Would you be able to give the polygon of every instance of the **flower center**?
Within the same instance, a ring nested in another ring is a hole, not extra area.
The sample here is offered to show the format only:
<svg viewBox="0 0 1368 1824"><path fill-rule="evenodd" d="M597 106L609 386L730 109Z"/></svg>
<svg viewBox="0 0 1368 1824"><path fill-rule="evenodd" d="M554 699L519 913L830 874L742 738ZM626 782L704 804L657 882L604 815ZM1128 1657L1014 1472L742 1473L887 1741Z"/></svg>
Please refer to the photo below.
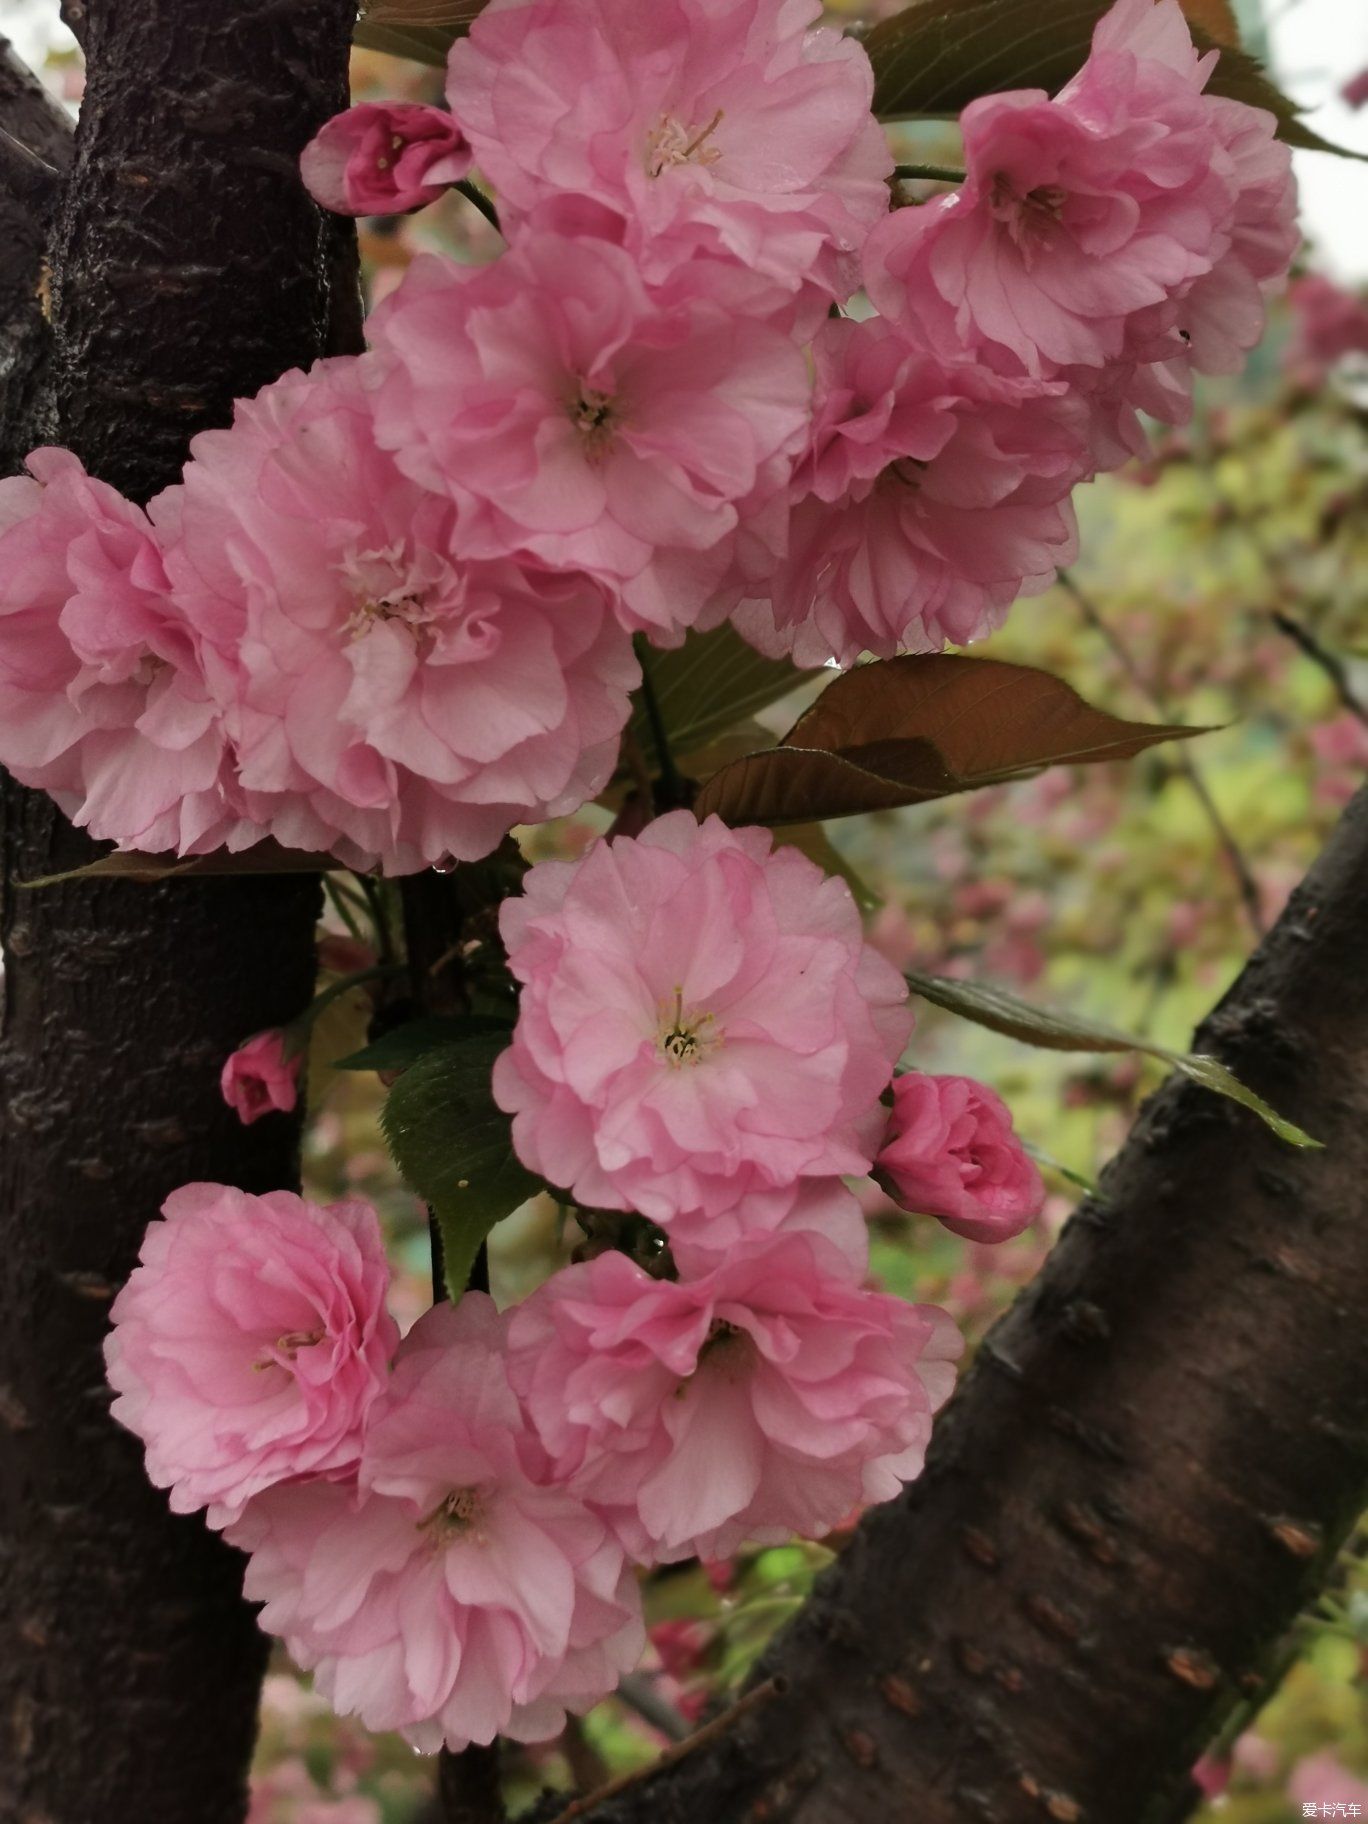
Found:
<svg viewBox="0 0 1368 1824"><path fill-rule="evenodd" d="M419 1530L427 1533L435 1543L444 1544L457 1537L465 1536L473 1532L479 1537L478 1528L485 1515L478 1489L464 1488L450 1491L432 1512L418 1523Z"/></svg>
<svg viewBox="0 0 1368 1824"><path fill-rule="evenodd" d="M254 1370L259 1371L280 1365L280 1356L293 1363L301 1349L315 1346L324 1340L325 1332L322 1327L312 1330L287 1332L278 1337L274 1346L277 1353L253 1364Z"/></svg>
<svg viewBox="0 0 1368 1824"><path fill-rule="evenodd" d="M750 1371L754 1354L753 1342L748 1332L726 1320L715 1318L699 1351L693 1374L679 1383L675 1390L675 1398L685 1398L691 1384L706 1363L711 1372L734 1382Z"/></svg>
<svg viewBox="0 0 1368 1824"><path fill-rule="evenodd" d="M416 640L435 614L428 600L433 579L422 574L422 562L412 560L400 543L382 549L349 553L339 567L356 605L343 625L343 631L352 641L364 637L379 622L399 621L408 628Z"/></svg>
<svg viewBox="0 0 1368 1824"><path fill-rule="evenodd" d="M1029 252L1034 246L1047 238L1050 229L1060 223L1069 192L1057 185L1038 186L1023 195L1019 193L1006 173L998 172L993 178L989 198L990 211L1005 227L1010 238L1024 252Z"/></svg>
<svg viewBox="0 0 1368 1824"><path fill-rule="evenodd" d="M582 382L569 404L569 414L580 434L587 454L591 460L602 456L613 441L618 423L613 395L595 389Z"/></svg>
<svg viewBox="0 0 1368 1824"><path fill-rule="evenodd" d="M673 1004L666 1003L661 1010L657 1036L658 1048L669 1064L675 1068L696 1064L708 1053L720 1045L723 1034L716 1027L714 1015L710 1012L684 1009L682 987L675 987Z"/></svg>
<svg viewBox="0 0 1368 1824"><path fill-rule="evenodd" d="M380 155L375 161L377 169L381 171L388 171L397 160L397 155L402 153L405 143L404 139L398 135L392 135L390 141L389 150L390 156Z"/></svg>
<svg viewBox="0 0 1368 1824"><path fill-rule="evenodd" d="M672 115L663 114L648 136L646 155L646 171L651 178L659 177L665 170L686 164L711 165L722 156L721 148L709 142L725 116L720 107L702 130L685 126Z"/></svg>

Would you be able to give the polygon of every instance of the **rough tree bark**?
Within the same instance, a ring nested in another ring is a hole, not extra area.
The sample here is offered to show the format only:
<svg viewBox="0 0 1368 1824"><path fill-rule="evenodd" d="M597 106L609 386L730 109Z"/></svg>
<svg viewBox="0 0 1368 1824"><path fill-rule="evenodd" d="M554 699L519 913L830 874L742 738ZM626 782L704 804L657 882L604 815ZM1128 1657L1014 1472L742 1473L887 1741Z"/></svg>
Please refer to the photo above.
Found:
<svg viewBox="0 0 1368 1824"><path fill-rule="evenodd" d="M277 1115L243 1131L216 1094L223 1056L249 1033L297 1014L312 990L316 878L242 878L151 887L87 881L28 894L15 883L87 860L94 850L41 798L6 784L0 801L5 972L0 1078L0 1819L5 1824L239 1824L265 1644L240 1596L240 1561L196 1520L176 1520L143 1476L139 1448L109 1420L100 1351L110 1297L133 1263L144 1227L172 1187L213 1177L261 1190L296 1180L298 1124ZM229 420L231 400L321 352L329 323L328 254L335 241L297 182L296 153L320 120L344 101L351 0L84 0L82 22L90 79L53 246L52 330L34 419L8 459L44 436L74 446L94 472L141 499L175 479L193 431Z"/></svg>
<svg viewBox="0 0 1368 1824"><path fill-rule="evenodd" d="M5 426L19 422L26 408L26 390L45 340L45 321L38 305L48 225L71 157L71 122L14 53L9 42L0 36L0 250L0 441L5 438Z"/></svg>
<svg viewBox="0 0 1368 1824"><path fill-rule="evenodd" d="M1198 1035L1198 1049L1213 1052L1326 1144L1322 1153L1293 1152L1243 1111L1180 1079L1160 1091L1033 1283L995 1328L939 1427L925 1476L899 1501L870 1515L797 1622L778 1639L755 1676L782 1674L788 1688L673 1768L591 1811L593 1824L1084 1824L1165 1824L1189 1814L1191 1762L1233 1700L1258 1693L1273 1651L1368 1496L1368 1336L1360 1308L1368 1257L1368 797L1364 787L1283 917Z"/></svg>

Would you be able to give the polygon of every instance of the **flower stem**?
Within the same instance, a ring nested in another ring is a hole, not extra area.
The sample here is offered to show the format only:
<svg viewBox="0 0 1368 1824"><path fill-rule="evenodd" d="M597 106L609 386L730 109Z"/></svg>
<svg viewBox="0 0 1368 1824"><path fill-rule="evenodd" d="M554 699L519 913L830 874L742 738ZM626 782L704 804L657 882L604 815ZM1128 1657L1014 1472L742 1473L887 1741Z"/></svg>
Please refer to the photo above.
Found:
<svg viewBox="0 0 1368 1824"><path fill-rule="evenodd" d="M650 728L659 769L659 787L654 796L660 808L667 810L685 806L688 801L688 793L674 760L663 715L652 684L647 656L648 646L644 638L638 635L634 642L642 674L640 694Z"/></svg>
<svg viewBox="0 0 1368 1824"><path fill-rule="evenodd" d="M917 164L899 164L895 166L895 175L899 180L918 179L947 182L956 184L965 182L966 175L964 171L953 168L934 164Z"/></svg>
<svg viewBox="0 0 1368 1824"><path fill-rule="evenodd" d="M455 190L472 204L498 232L502 232L498 211L490 198L469 180L461 180L454 185Z"/></svg>

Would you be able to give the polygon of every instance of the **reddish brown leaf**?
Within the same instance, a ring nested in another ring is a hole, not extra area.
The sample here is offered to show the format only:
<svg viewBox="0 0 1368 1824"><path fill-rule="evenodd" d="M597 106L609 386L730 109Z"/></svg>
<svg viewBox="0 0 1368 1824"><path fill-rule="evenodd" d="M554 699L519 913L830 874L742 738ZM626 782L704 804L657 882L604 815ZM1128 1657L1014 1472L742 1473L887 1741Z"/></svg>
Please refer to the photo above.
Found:
<svg viewBox="0 0 1368 1824"><path fill-rule="evenodd" d="M261 873L274 874L329 871L343 866L329 856L288 850L268 839L239 852L217 851L201 856L184 858L171 854L150 855L116 850L82 867L16 884L31 890L81 879L122 879L146 883L181 878Z"/></svg>
<svg viewBox="0 0 1368 1824"><path fill-rule="evenodd" d="M835 680L778 746L727 765L705 783L694 806L699 817L715 812L731 824L805 822L928 801L1035 773L1049 764L1091 764L1129 758L1158 742L1207 732L1201 729L1129 722L1092 707L1062 680L1035 668L951 654L912 655L858 667Z"/></svg>

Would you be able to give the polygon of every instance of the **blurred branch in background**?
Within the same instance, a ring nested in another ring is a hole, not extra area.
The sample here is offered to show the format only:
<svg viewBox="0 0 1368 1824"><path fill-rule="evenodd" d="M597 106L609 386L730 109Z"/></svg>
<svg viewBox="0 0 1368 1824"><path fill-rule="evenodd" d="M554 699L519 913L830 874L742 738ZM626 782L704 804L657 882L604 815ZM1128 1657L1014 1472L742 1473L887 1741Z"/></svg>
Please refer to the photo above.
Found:
<svg viewBox="0 0 1368 1824"><path fill-rule="evenodd" d="M1259 889L1236 837L1216 803L1202 775L1184 746L1177 744L1164 762L1182 775L1197 798L1234 876L1245 912L1256 938L1265 935L1267 927L1262 908ZM1102 637L1139 693L1165 721L1174 720L1163 694L1148 680L1119 633L1108 623L1096 604L1067 573L1060 572L1059 584L1077 605L1085 623Z"/></svg>

